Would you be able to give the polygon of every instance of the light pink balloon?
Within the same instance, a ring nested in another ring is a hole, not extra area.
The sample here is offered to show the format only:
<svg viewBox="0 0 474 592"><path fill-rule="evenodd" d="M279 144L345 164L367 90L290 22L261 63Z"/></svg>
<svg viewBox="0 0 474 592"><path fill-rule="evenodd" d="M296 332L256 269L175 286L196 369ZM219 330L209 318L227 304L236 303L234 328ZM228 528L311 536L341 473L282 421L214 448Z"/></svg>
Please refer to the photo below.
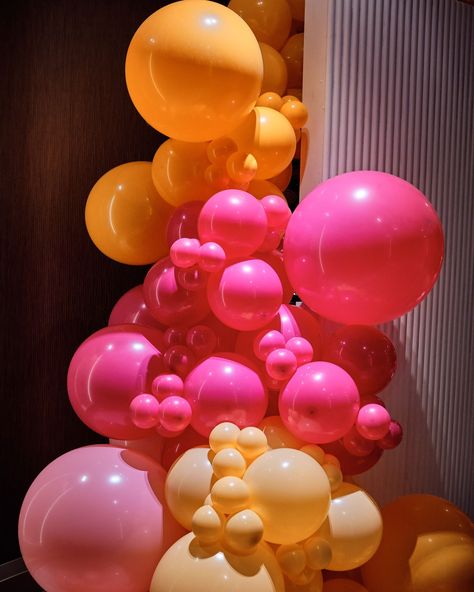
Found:
<svg viewBox="0 0 474 592"><path fill-rule="evenodd" d="M109 326L127 324L134 324L151 327L156 329L163 330L164 326L159 323L151 314L144 301L143 286L139 285L126 292L116 303L111 312L108 323Z"/></svg>
<svg viewBox="0 0 474 592"><path fill-rule="evenodd" d="M330 442L342 437L350 430L354 423L359 409L359 395L355 383L348 373L341 368L333 364L325 362L312 362L299 367L295 373L280 393L279 402L280 415L287 428L296 436L304 441L318 444Z"/></svg>
<svg viewBox="0 0 474 592"><path fill-rule="evenodd" d="M85 447L70 451L49 464L34 481L24 499L19 520L19 538L22 555L30 572L41 587L50 592L144 592L148 590L154 570L162 555L184 533L167 509L164 500L165 471L149 457L133 451L107 445Z"/></svg>
<svg viewBox="0 0 474 592"><path fill-rule="evenodd" d="M207 288L207 295L212 312L225 324L232 328L242 331L251 331L263 327L274 318L282 302L282 287L280 279L272 267L260 259L250 259L231 264L219 273L211 274Z"/></svg>
<svg viewBox="0 0 474 592"><path fill-rule="evenodd" d="M167 230L167 241L170 248L176 240L183 238L198 238L198 229L197 227L199 214L204 203L200 201L192 201L182 205L175 210L168 221Z"/></svg>
<svg viewBox="0 0 474 592"><path fill-rule="evenodd" d="M263 419L268 403L268 394L260 376L254 369L249 366L247 360L239 356L225 353L214 355L201 362L190 372L185 381L184 395L191 405L193 414L191 424L195 431L204 436L208 436L212 429L218 424L225 421L233 422L240 427L255 426Z"/></svg>
<svg viewBox="0 0 474 592"><path fill-rule="evenodd" d="M67 384L70 401L76 413L85 424L93 430L109 438L124 439L136 439L146 436L149 432L134 425L130 411L130 404L135 397L143 393L150 393L153 378L164 371L162 353L164 347L162 333L156 330L135 325L122 325L105 328L95 333L82 343L72 358L68 371Z"/></svg>

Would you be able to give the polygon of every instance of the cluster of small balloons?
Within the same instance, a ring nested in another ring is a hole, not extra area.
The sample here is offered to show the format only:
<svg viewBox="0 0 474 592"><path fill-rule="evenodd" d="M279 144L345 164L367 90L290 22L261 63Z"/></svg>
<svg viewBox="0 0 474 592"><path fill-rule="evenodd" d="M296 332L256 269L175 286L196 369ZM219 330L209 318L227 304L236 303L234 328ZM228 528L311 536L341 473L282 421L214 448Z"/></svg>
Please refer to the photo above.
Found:
<svg viewBox="0 0 474 592"><path fill-rule="evenodd" d="M126 61L126 82L134 105L147 122L168 137L150 162L131 162L107 172L93 187L86 205L86 226L93 241L104 254L124 264L152 264L142 284L124 293L111 312L108 326L91 335L77 348L68 371L68 394L75 412L88 427L109 439L110 444L76 449L53 461L35 480L25 498L20 518L19 536L22 552L31 573L48 592L191 592L216 592L225 586L244 592L317 592L323 590L322 570L345 572L375 561L368 577L370 592L381 590L376 551L383 535L381 513L368 494L348 480L372 467L386 450L399 445L403 431L386 409L380 394L396 372L396 348L375 325L407 313L427 295L440 273L444 238L439 219L424 195L409 183L387 174L368 171L348 173L321 183L292 213L283 195L307 111L301 100L304 1L300 0L231 0L229 8L206 0L180 0L157 11L140 26L131 42ZM357 582L335 579L323 585L334 592ZM290 304L296 293L303 305ZM403 582L396 590L409 590Z"/></svg>

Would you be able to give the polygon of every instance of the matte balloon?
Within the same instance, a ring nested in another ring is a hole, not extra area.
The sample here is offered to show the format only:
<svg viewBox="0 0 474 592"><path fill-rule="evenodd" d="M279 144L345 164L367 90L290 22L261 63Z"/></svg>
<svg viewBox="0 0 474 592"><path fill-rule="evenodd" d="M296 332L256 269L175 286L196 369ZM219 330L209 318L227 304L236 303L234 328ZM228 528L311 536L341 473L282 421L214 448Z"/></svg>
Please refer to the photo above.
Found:
<svg viewBox="0 0 474 592"><path fill-rule="evenodd" d="M260 106L267 107L279 110L282 104L282 97L278 94L274 92L268 91L270 92L263 92L259 97L257 101L256 106Z"/></svg>
<svg viewBox="0 0 474 592"><path fill-rule="evenodd" d="M429 592L442 591L471 592L474 585L474 532L472 523L469 518L450 502L441 498L425 494L414 494L401 497L384 507L382 513L384 527L382 541L378 550L371 560L362 567L363 581L369 592L377 592L382 589L386 592Z"/></svg>
<svg viewBox="0 0 474 592"><path fill-rule="evenodd" d="M120 325L103 329L95 333L82 343L72 358L68 371L67 384L70 402L80 418L88 427L109 438L124 439L136 439L147 435L147 431L134 425L130 411L130 404L135 397L143 393L150 393L152 381L163 369L162 353L163 341L161 332L153 329L131 325Z"/></svg>
<svg viewBox="0 0 474 592"><path fill-rule="evenodd" d="M167 237L167 241L169 248L177 240L183 238L198 238L198 232L197 223L199 215L203 205L202 201L190 201L184 203L173 212L169 219L166 231Z"/></svg>
<svg viewBox="0 0 474 592"><path fill-rule="evenodd" d="M303 72L304 35L303 32L290 36L281 50L281 55L286 64L288 76L287 87L290 88L302 88Z"/></svg>
<svg viewBox="0 0 474 592"><path fill-rule="evenodd" d="M424 195L417 189L405 181L389 174L371 171L358 171L337 176L318 186L302 201L290 219L285 236L284 249L285 263L289 278L297 293L309 307L324 317L344 324L374 324L386 322L404 314L420 303L432 288L440 271L443 255L443 233L438 216Z"/></svg>
<svg viewBox="0 0 474 592"><path fill-rule="evenodd" d="M291 26L292 17L290 8L286 0L231 0L228 7L235 11L240 17L246 21L254 33L258 41L266 43L278 50L282 47L289 35Z"/></svg>
<svg viewBox="0 0 474 592"><path fill-rule="evenodd" d="M261 91L262 94L268 92L274 92L281 95L286 91L288 74L287 73L287 67L285 61L278 51L265 43L259 43L263 59L263 77Z"/></svg>
<svg viewBox="0 0 474 592"><path fill-rule="evenodd" d="M176 2L160 9L143 22L133 37L128 50L125 69L127 86L134 105L147 122L163 134L182 141L199 142L219 137L234 129L252 109L259 95L263 72L262 56L257 41L246 23L231 10L214 2L198 0L193 2Z"/></svg>
<svg viewBox="0 0 474 592"><path fill-rule="evenodd" d="M149 457L133 451L107 445L83 447L69 452L56 459L43 470L29 488L22 505L19 521L19 540L23 558L31 574L43 589L53 592L141 592L148 589L156 564L167 549L183 532L166 508L163 492L165 471Z"/></svg>
<svg viewBox="0 0 474 592"><path fill-rule="evenodd" d="M249 366L245 358L229 354L218 354L210 357L201 362L190 372L185 381L185 396L191 405L193 412L191 424L196 431L204 436L208 436L213 428L221 422L229 421L240 427L256 425L263 419L268 402L268 394L259 374Z"/></svg>
<svg viewBox="0 0 474 592"><path fill-rule="evenodd" d="M287 168L283 170L280 174L270 179L270 182L274 183L281 191L285 191L288 187L291 181L293 175L293 171L292 162ZM288 218L289 220L289 215Z"/></svg>
<svg viewBox="0 0 474 592"><path fill-rule="evenodd" d="M133 265L142 265L155 262L166 254L167 250L164 232L172 212L171 208L154 187L151 174L151 162L132 162L118 166L104 174L93 187L86 202L85 217L87 230L92 240L99 250L109 257L121 263Z"/></svg>
<svg viewBox="0 0 474 592"><path fill-rule="evenodd" d="M164 326L157 321L151 314L144 301L143 286L139 285L126 292L115 304L111 312L108 323L109 326L127 324L134 324L154 328L160 330L164 330Z"/></svg>
<svg viewBox="0 0 474 592"><path fill-rule="evenodd" d="M378 440L383 438L389 431L391 420L390 414L388 412L383 406L376 404L361 405L358 415L355 426L359 433L365 438L369 440Z"/></svg>
<svg viewBox="0 0 474 592"><path fill-rule="evenodd" d="M167 472L173 464L183 453L192 448L204 445L208 443L208 439L198 434L189 426L184 432L173 438L166 438L163 442L163 449L161 457L161 464Z"/></svg>

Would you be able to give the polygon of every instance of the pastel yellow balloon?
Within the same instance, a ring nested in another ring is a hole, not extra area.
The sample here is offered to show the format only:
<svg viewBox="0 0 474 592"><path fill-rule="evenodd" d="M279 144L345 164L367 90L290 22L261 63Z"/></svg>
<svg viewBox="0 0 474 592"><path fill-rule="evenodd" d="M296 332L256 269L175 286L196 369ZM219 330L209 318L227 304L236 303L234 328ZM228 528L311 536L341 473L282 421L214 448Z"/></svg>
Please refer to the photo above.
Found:
<svg viewBox="0 0 474 592"><path fill-rule="evenodd" d="M224 422L217 425L211 432L209 436L209 444L211 449L216 453L225 448L235 447L240 430L237 425L230 422Z"/></svg>
<svg viewBox="0 0 474 592"><path fill-rule="evenodd" d="M265 180L257 180L253 179L250 183L246 191L258 199L262 199L264 197L268 195L277 195L285 199L283 192L273 183L269 181Z"/></svg>
<svg viewBox="0 0 474 592"><path fill-rule="evenodd" d="M239 451L233 448L226 448L220 450L216 453L212 463L213 472L217 479L227 476L242 477L247 467L245 459Z"/></svg>
<svg viewBox="0 0 474 592"><path fill-rule="evenodd" d="M339 579L329 580L324 583L322 590L324 592L367 592L367 590L364 586L353 580L347 579L337 578Z"/></svg>
<svg viewBox="0 0 474 592"><path fill-rule="evenodd" d="M260 542L263 536L263 523L259 516L251 510L247 509L239 512L231 516L226 522L224 531L225 543L233 551L237 553L247 553L252 551Z"/></svg>
<svg viewBox="0 0 474 592"><path fill-rule="evenodd" d="M318 536L314 536L306 540L303 544L303 548L305 553L308 566L314 570L319 570L326 569L330 563L332 558L332 551L328 541Z"/></svg>
<svg viewBox="0 0 474 592"><path fill-rule="evenodd" d="M306 555L301 545L295 544L289 545L282 545L277 548L276 555L277 560L283 572L288 575L295 576L303 572L306 566Z"/></svg>
<svg viewBox="0 0 474 592"><path fill-rule="evenodd" d="M293 19L300 21L304 21L305 13L305 0L287 0L290 7Z"/></svg>
<svg viewBox="0 0 474 592"><path fill-rule="evenodd" d="M208 544L217 542L221 537L223 529L223 523L220 516L212 506L209 505L205 505L198 508L194 514L192 520L192 531L199 540L201 544Z"/></svg>
<svg viewBox="0 0 474 592"><path fill-rule="evenodd" d="M286 585L285 592L322 592L323 588L323 577L321 571L315 571L313 576L309 583L305 584L298 584L287 579L285 583Z"/></svg>
<svg viewBox="0 0 474 592"><path fill-rule="evenodd" d="M283 576L272 551L267 545L261 543L253 553L244 555L236 554L224 549L218 545L202 546L192 533L189 533L172 545L161 559L154 573L149 592L223 592L224 588L230 592L285 592L285 586Z"/></svg>
<svg viewBox="0 0 474 592"><path fill-rule="evenodd" d="M326 474L330 482L331 492L336 492L343 482L343 475L341 469L335 465L330 463L325 464L321 465Z"/></svg>
<svg viewBox="0 0 474 592"><path fill-rule="evenodd" d="M329 482L324 471L314 459L298 450L288 448L272 449L256 458L244 474L244 479L249 487L251 499L250 507L261 517L264 524L264 539L269 542L280 544L290 544L306 539L318 529L326 517L330 502L330 491Z"/></svg>
<svg viewBox="0 0 474 592"><path fill-rule="evenodd" d="M280 448L293 448L298 449L303 446L303 442L297 438L290 432L286 428L281 420L280 416L269 416L264 418L258 427L263 431L267 439L269 447L273 449Z"/></svg>
<svg viewBox="0 0 474 592"><path fill-rule="evenodd" d="M258 41L266 43L278 50L282 47L289 35L292 22L292 17L290 8L286 0L231 0L228 6L238 14L250 27L254 33Z"/></svg>
<svg viewBox="0 0 474 592"><path fill-rule="evenodd" d="M239 511L246 507L249 501L249 490L247 485L243 480L236 477L224 477L215 482L211 490L211 497L213 506L219 511L227 514L231 514Z"/></svg>
<svg viewBox="0 0 474 592"><path fill-rule="evenodd" d="M203 505L211 490L213 472L210 458L210 449L203 447L188 449L171 467L166 478L165 491L166 501L172 514L178 522L188 530L192 530L192 518L197 509Z"/></svg>
<svg viewBox="0 0 474 592"><path fill-rule="evenodd" d="M287 66L288 79L287 88L301 88L302 86L303 73L304 41L304 33L298 33L289 38L281 50L281 55Z"/></svg>
<svg viewBox="0 0 474 592"><path fill-rule="evenodd" d="M263 62L263 76L261 93L273 92L280 95L284 94L287 88L287 82L288 76L286 63L281 54L271 46L265 43L259 43L262 54Z"/></svg>
<svg viewBox="0 0 474 592"><path fill-rule="evenodd" d="M274 109L265 107L256 107L246 118L241 125L234 130L230 135L237 144L240 151L253 154L257 161L258 167L255 180L268 179L277 175L289 165L295 153L296 141L294 130L286 117Z"/></svg>
<svg viewBox="0 0 474 592"><path fill-rule="evenodd" d="M333 495L327 518L318 531L317 535L327 540L331 548L332 558L327 569L334 571L344 571L354 569L366 563L375 553L380 543L382 535L382 518L378 507L372 498L361 488L353 484L343 483Z"/></svg>
<svg viewBox="0 0 474 592"><path fill-rule="evenodd" d="M243 456L249 460L252 460L265 452L268 448L268 442L265 433L260 429L253 427L246 427L241 430L238 436L236 446Z"/></svg>
<svg viewBox="0 0 474 592"><path fill-rule="evenodd" d="M320 464L332 464L337 467L339 468L341 467L339 459L334 455L327 453L326 452L323 462Z"/></svg>
<svg viewBox="0 0 474 592"><path fill-rule="evenodd" d="M168 250L166 239L166 226L172 211L169 205L160 195L154 186L151 173L151 162L132 162L118 166L104 174L96 183L90 193L86 204L85 215L86 227L91 239L100 251L115 261L131 265L141 265L153 263L164 256Z"/></svg>
<svg viewBox="0 0 474 592"><path fill-rule="evenodd" d="M187 142L201 142L222 136L237 126L253 108L260 92L263 73L263 63L257 40L246 23L231 10L214 2L196 0L192 2L175 2L160 9L144 21L135 34L128 49L125 68L127 86L133 103L143 118L153 127L165 135Z"/></svg>
<svg viewBox="0 0 474 592"><path fill-rule="evenodd" d="M325 453L323 449L317 445L313 445L309 444L302 447L301 451L309 455L317 461L321 465L324 463Z"/></svg>

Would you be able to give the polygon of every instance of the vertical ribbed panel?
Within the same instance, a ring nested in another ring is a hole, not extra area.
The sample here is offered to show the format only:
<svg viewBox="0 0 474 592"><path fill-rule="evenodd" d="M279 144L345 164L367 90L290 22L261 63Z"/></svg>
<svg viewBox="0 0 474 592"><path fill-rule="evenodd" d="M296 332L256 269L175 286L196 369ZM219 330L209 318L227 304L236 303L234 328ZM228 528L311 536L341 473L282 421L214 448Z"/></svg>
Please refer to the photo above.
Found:
<svg viewBox="0 0 474 592"><path fill-rule="evenodd" d="M327 178L346 171L365 169L387 171L406 179L418 187L428 196L440 215L446 235L446 258L439 282L428 298L413 312L384 328L397 347L399 360L398 374L383 396L394 418L399 419L405 428L405 441L397 450L388 452L377 466L359 479L382 503L407 492L427 492L446 497L472 515L474 511L473 431L474 427L473 297L474 259L473 177L474 7L451 0L333 0L329 3L325 127L321 141L323 145L323 177ZM310 34L311 24L307 22L306 31Z"/></svg>

